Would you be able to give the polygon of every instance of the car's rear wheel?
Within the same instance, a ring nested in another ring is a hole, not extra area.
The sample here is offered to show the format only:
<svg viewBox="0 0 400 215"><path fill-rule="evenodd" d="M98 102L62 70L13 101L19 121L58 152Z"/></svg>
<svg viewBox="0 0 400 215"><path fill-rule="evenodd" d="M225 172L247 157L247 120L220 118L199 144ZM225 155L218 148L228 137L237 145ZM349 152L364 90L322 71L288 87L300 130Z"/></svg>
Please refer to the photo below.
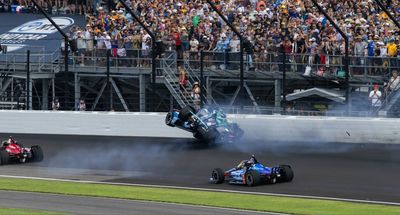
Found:
<svg viewBox="0 0 400 215"><path fill-rule="evenodd" d="M224 182L225 178L223 170L219 168L215 168L212 172L212 178L214 183L216 184L220 184Z"/></svg>
<svg viewBox="0 0 400 215"><path fill-rule="evenodd" d="M173 114L174 113L170 112L168 113L167 114L165 120L166 125L173 127L175 127L175 126L172 121L173 119Z"/></svg>
<svg viewBox="0 0 400 215"><path fill-rule="evenodd" d="M0 150L0 165L3 165L8 164L10 159L8 153L4 150Z"/></svg>
<svg viewBox="0 0 400 215"><path fill-rule="evenodd" d="M280 165L279 168L280 166L281 182L291 182L293 180L294 176L293 170L292 170L291 166L287 165Z"/></svg>
<svg viewBox="0 0 400 215"><path fill-rule="evenodd" d="M261 184L261 178L260 174L256 171L255 170L252 170L248 171L245 175L245 182L247 186L256 186Z"/></svg>
<svg viewBox="0 0 400 215"><path fill-rule="evenodd" d="M35 162L40 162L42 161L44 157L42 148L39 146L36 145L31 147L32 157L32 161Z"/></svg>
<svg viewBox="0 0 400 215"><path fill-rule="evenodd" d="M195 112L195 110L192 106L188 105L189 106L186 106L180 110L179 115L179 119L183 121L187 121Z"/></svg>

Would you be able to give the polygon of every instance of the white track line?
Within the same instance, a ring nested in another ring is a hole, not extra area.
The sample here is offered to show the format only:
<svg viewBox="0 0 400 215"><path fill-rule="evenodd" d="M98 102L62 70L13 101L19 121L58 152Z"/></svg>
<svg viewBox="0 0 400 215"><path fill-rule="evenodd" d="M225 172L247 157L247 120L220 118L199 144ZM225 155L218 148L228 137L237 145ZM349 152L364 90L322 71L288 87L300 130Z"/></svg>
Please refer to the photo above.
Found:
<svg viewBox="0 0 400 215"><path fill-rule="evenodd" d="M221 189L201 188L187 187L179 186L157 185L140 184L128 183L108 182L77 180L63 179L51 178L31 177L27 176L23 176L1 175L0 173L0 177L6 178L29 179L41 180L56 181L66 182L99 184L113 185L134 186L144 187L159 188L181 189L188 190L202 191L221 192L229 193L248 194L258 195L273 196L282 197L303 198L312 199L329 200L351 202L357 203L378 204L391 205L396 206L400 206L400 203L396 202L375 201L371 200L363 200L342 198L328 197L317 196L299 195L290 194L268 193L257 192L241 191L229 190Z"/></svg>
<svg viewBox="0 0 400 215"><path fill-rule="evenodd" d="M241 212L245 212L251 214L259 214L278 215L287 215L289 214L262 211L248 210L243 209L227 208L213 206L197 205L185 204L181 203L163 202L140 200L130 199L114 198L110 197L88 196L84 196L93 199L98 199L113 200L131 202L149 203L153 204L168 205L172 205L189 207L193 207L209 209L213 209L231 211ZM63 194L47 193L39 193L41 194L53 196L57 196L61 197L70 196L82 197L83 196L76 195ZM34 193L36 192L26 191L2 190L0 191L5 192L9 192L30 193Z"/></svg>

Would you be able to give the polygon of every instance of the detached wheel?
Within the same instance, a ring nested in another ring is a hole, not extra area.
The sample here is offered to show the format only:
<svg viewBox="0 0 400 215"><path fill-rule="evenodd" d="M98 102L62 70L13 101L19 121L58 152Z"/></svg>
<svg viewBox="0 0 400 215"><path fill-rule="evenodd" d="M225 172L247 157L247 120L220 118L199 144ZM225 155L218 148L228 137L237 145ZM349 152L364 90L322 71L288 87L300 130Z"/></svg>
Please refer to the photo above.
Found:
<svg viewBox="0 0 400 215"><path fill-rule="evenodd" d="M245 174L245 180L246 180L245 182L247 186L256 186L261 184L261 177L259 173L253 170L250 171Z"/></svg>
<svg viewBox="0 0 400 215"><path fill-rule="evenodd" d="M179 119L185 122L186 121L195 113L195 109L193 107L188 105L189 106L186 106L180 110L179 115Z"/></svg>
<svg viewBox="0 0 400 215"><path fill-rule="evenodd" d="M280 166L281 181L284 182L291 182L293 180L294 176L293 170L292 169L290 165L280 165L279 168Z"/></svg>
<svg viewBox="0 0 400 215"><path fill-rule="evenodd" d="M44 157L43 152L40 146L39 146L36 145L31 147L32 159L33 162L40 162L42 161Z"/></svg>
<svg viewBox="0 0 400 215"><path fill-rule="evenodd" d="M225 178L223 170L219 168L215 168L212 172L212 178L215 184L220 184L224 182Z"/></svg>
<svg viewBox="0 0 400 215"><path fill-rule="evenodd" d="M0 165L5 165L9 163L10 159L8 153L4 150L0 150Z"/></svg>
<svg viewBox="0 0 400 215"><path fill-rule="evenodd" d="M171 112L167 113L165 120L166 125L170 126L171 127L175 127L175 124L172 123L173 115L173 114L174 113Z"/></svg>

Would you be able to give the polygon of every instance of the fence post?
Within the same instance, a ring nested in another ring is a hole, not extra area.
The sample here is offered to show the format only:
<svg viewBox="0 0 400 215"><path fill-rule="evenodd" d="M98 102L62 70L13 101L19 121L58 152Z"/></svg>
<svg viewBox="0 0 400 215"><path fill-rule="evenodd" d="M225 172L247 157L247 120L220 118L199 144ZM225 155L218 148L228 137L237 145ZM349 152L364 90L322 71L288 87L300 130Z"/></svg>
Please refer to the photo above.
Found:
<svg viewBox="0 0 400 215"><path fill-rule="evenodd" d="M26 73L27 73L26 80L26 105L25 109L28 110L30 110L30 50L27 50L27 56Z"/></svg>
<svg viewBox="0 0 400 215"><path fill-rule="evenodd" d="M203 107L205 99L204 98L206 94L205 90L204 92L205 87L204 76L204 53L202 49L200 52L200 95L201 107Z"/></svg>
<svg viewBox="0 0 400 215"><path fill-rule="evenodd" d="M282 101L282 111L283 115L286 115L286 82L286 55L284 47L284 46L283 42L281 47L283 56L282 55L283 65L282 82L282 92L283 96Z"/></svg>
<svg viewBox="0 0 400 215"><path fill-rule="evenodd" d="M106 57L106 70L107 86L107 90L109 94L108 97L109 95L108 99L106 95L106 101L107 99L109 101L105 103L107 104L108 103L109 112L110 111L113 109L112 98L112 89L110 81L110 50L107 50Z"/></svg>

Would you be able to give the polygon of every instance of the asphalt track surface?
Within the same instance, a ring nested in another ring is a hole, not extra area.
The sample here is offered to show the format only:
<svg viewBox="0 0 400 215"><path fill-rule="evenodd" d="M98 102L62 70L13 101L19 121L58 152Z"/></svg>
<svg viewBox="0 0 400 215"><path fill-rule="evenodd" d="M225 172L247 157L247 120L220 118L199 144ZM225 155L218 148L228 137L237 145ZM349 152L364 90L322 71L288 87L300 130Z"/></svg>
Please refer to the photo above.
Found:
<svg viewBox="0 0 400 215"><path fill-rule="evenodd" d="M96 215L118 215L122 214L139 215L152 215L156 214L171 215L195 215L210 214L223 215L268 214L266 213L254 212L238 210L224 209L206 207L185 205L162 203L143 201L136 201L119 199L101 198L94 198L75 196L22 192L0 191L0 207L6 207L32 209L75 214Z"/></svg>
<svg viewBox="0 0 400 215"><path fill-rule="evenodd" d="M88 180L142 184L179 186L270 193L301 195L392 202L400 203L399 169L400 159L400 145L369 144L309 143L284 143L250 142L245 141L231 145L205 147L202 143L189 139L136 138L79 136L43 135L13 135L19 142L28 145L41 145L45 154L45 160L40 163L17 164L0 167L0 174L58 178L78 180ZM288 164L292 166L295 176L291 183L285 183L252 187L225 184L217 185L208 182L212 169L216 167L227 169L233 167L241 160L250 158L251 154L255 154L260 162L269 166ZM8 137L4 133L1 137Z"/></svg>

